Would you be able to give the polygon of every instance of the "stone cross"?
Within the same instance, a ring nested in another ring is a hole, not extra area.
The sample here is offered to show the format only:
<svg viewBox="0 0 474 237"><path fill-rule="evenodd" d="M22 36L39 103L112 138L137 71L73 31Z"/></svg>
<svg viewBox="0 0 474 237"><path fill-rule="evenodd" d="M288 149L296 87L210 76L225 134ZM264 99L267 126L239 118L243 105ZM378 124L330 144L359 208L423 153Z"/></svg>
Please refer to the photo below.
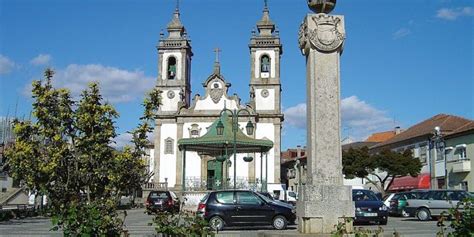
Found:
<svg viewBox="0 0 474 237"><path fill-rule="evenodd" d="M223 51L222 50L218 48L215 48L214 51L216 54L216 61L214 62L219 62L219 53Z"/></svg>

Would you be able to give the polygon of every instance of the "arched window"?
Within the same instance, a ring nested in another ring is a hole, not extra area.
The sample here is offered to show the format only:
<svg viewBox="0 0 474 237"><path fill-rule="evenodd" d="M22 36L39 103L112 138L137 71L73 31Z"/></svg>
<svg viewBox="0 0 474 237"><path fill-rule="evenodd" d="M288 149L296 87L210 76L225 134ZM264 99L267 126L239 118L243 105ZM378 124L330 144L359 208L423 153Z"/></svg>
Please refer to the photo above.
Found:
<svg viewBox="0 0 474 237"><path fill-rule="evenodd" d="M261 66L261 71L262 73L266 73L270 72L270 57L267 55L263 55L261 58L260 62Z"/></svg>
<svg viewBox="0 0 474 237"><path fill-rule="evenodd" d="M165 139L165 143L164 146L165 144L164 154L174 154L174 141L173 139L169 137L170 138Z"/></svg>
<svg viewBox="0 0 474 237"><path fill-rule="evenodd" d="M176 75L176 58L172 56L168 58L167 77L169 80L175 79Z"/></svg>

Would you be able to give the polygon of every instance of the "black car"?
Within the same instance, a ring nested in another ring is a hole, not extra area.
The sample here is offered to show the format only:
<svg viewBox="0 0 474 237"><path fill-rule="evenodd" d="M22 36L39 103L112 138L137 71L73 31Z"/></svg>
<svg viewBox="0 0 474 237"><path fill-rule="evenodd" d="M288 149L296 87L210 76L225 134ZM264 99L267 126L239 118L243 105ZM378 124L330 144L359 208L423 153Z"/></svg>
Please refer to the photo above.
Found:
<svg viewBox="0 0 474 237"><path fill-rule="evenodd" d="M253 191L245 190L230 190L226 191L213 191L206 195L199 203L197 213L209 222L211 227L215 230L222 230L224 226L241 225L267 225L271 224L276 229L281 230L286 228L288 223L293 224L296 218L294 207L288 204L277 202Z"/></svg>
<svg viewBox="0 0 474 237"><path fill-rule="evenodd" d="M373 191L360 189L353 189L352 192L353 200L355 203L356 212L355 215L355 223L373 222L377 222L377 223L382 225L386 225L388 220L388 208L384 204L382 200L377 197Z"/></svg>
<svg viewBox="0 0 474 237"><path fill-rule="evenodd" d="M170 191L151 191L148 196L145 203L146 211L149 214L159 212L179 212L180 207L180 203L179 199L174 192Z"/></svg>

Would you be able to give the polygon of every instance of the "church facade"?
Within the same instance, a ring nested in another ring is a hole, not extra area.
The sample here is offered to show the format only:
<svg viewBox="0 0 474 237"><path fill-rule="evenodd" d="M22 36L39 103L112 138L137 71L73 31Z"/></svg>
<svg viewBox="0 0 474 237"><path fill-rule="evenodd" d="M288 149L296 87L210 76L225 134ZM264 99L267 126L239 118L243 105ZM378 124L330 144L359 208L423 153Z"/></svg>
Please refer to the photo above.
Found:
<svg viewBox="0 0 474 237"><path fill-rule="evenodd" d="M169 188L180 189L183 182L183 167L185 171L184 183L188 189L213 189L211 183L218 180L224 175L232 182L235 165L238 188L249 188L261 182L260 177L267 177L266 183L280 183L280 155L282 122L284 118L281 109L280 58L282 54L282 46L279 35L275 28L275 24L271 21L268 9L265 5L262 18L257 24L258 32L253 32L249 44L251 65L249 81L249 94L245 96L247 103L243 103L238 95L227 95L231 84L223 77L217 53L212 73L203 83L205 90L205 95L196 94L191 98L191 73L193 52L186 30L180 20L180 14L178 9L174 12L173 17L167 28L168 35L161 33L158 47L158 73L157 86L162 92L162 101L156 121L154 135L154 148L150 157L150 169L153 173L152 182L157 183L162 183L166 182ZM221 163L216 161L216 157L209 156L187 151L184 157L183 150L178 149L178 140L184 138L194 138L204 135L211 124L220 118L221 111L225 108L231 110L247 109L251 114L239 113L239 125L243 132L250 137L258 139L268 139L274 143L274 147L266 154L237 154L236 164L232 162ZM252 135L246 134L245 127L249 117L254 124L255 129ZM254 158L251 162L244 162L243 156Z"/></svg>

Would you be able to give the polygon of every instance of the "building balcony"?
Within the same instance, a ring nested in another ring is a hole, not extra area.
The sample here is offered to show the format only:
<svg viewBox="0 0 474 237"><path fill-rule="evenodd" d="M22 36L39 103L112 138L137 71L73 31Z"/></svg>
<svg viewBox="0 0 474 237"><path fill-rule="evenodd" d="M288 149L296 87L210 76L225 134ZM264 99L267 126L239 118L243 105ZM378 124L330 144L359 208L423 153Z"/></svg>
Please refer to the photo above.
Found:
<svg viewBox="0 0 474 237"><path fill-rule="evenodd" d="M455 173L470 172L471 170L471 161L468 159L460 159L456 160L451 163L452 167L452 172Z"/></svg>

